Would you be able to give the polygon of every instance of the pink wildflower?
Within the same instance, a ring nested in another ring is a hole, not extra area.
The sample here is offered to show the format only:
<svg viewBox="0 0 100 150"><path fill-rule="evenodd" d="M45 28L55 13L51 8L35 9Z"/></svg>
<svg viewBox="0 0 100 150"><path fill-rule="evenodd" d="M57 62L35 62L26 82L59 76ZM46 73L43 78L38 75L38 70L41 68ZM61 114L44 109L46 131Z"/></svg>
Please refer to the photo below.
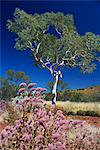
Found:
<svg viewBox="0 0 100 150"><path fill-rule="evenodd" d="M26 86L26 83L22 82L22 84L21 82L19 86L23 87Z"/></svg>
<svg viewBox="0 0 100 150"><path fill-rule="evenodd" d="M25 90L25 88L20 88L18 91L19 93L23 93Z"/></svg>
<svg viewBox="0 0 100 150"><path fill-rule="evenodd" d="M36 89L37 88L32 88L31 91L35 91Z"/></svg>
<svg viewBox="0 0 100 150"><path fill-rule="evenodd" d="M26 150L25 145L23 144L21 144L21 150Z"/></svg>
<svg viewBox="0 0 100 150"><path fill-rule="evenodd" d="M9 126L5 127L6 132L7 131L10 131L11 130L11 126L7 125Z"/></svg>
<svg viewBox="0 0 100 150"><path fill-rule="evenodd" d="M35 92L35 95L40 95L40 92Z"/></svg>
<svg viewBox="0 0 100 150"><path fill-rule="evenodd" d="M41 89L39 88L35 88L36 91L39 91Z"/></svg>
<svg viewBox="0 0 100 150"><path fill-rule="evenodd" d="M65 147L61 142L57 142L56 145L57 149L59 150L63 150Z"/></svg>
<svg viewBox="0 0 100 150"><path fill-rule="evenodd" d="M59 110L58 109L57 114L62 114L62 112L63 111Z"/></svg>
<svg viewBox="0 0 100 150"><path fill-rule="evenodd" d="M58 133L56 133L51 136L55 139L60 137L61 135Z"/></svg>
<svg viewBox="0 0 100 150"><path fill-rule="evenodd" d="M39 121L44 122L46 121L46 118L40 118Z"/></svg>
<svg viewBox="0 0 100 150"><path fill-rule="evenodd" d="M41 92L45 92L47 90L45 88L41 88L39 89Z"/></svg>
<svg viewBox="0 0 100 150"><path fill-rule="evenodd" d="M38 135L35 137L35 141L38 142L42 139L43 139L43 136L42 135Z"/></svg>
<svg viewBox="0 0 100 150"><path fill-rule="evenodd" d="M20 120L16 120L15 123L15 125L19 125L18 126L21 124Z"/></svg>
<svg viewBox="0 0 100 150"><path fill-rule="evenodd" d="M52 144L48 144L48 145L50 149L50 150L54 150L55 149L53 144L51 143Z"/></svg>
<svg viewBox="0 0 100 150"><path fill-rule="evenodd" d="M1 140L5 139L8 135L7 131L5 130L4 129L1 133L0 140Z"/></svg>
<svg viewBox="0 0 100 150"><path fill-rule="evenodd" d="M29 140L33 137L32 136L27 134L26 132L23 136L25 142L31 141Z"/></svg>
<svg viewBox="0 0 100 150"><path fill-rule="evenodd" d="M79 120L75 120L72 122L72 126L73 124L74 126L77 125L82 124L83 121Z"/></svg>
<svg viewBox="0 0 100 150"><path fill-rule="evenodd" d="M77 133L76 135L76 139L81 139L81 137L80 133Z"/></svg>
<svg viewBox="0 0 100 150"><path fill-rule="evenodd" d="M28 88L31 88L37 84L34 83L30 83L29 85L28 83Z"/></svg>
<svg viewBox="0 0 100 150"><path fill-rule="evenodd" d="M60 120L59 123L60 125L67 124L70 122L66 120Z"/></svg>

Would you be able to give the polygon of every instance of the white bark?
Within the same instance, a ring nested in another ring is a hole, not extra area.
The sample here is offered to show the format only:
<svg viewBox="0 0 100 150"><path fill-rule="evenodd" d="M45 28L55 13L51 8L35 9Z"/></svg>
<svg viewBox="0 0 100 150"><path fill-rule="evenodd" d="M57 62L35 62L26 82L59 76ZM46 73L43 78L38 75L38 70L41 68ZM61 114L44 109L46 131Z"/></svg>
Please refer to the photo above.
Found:
<svg viewBox="0 0 100 150"><path fill-rule="evenodd" d="M40 42L37 46L36 51L36 53L38 53L40 45L42 44Z"/></svg>
<svg viewBox="0 0 100 150"><path fill-rule="evenodd" d="M59 74L57 73L55 76L55 82L53 88L52 93L54 96L54 98L52 100L52 104L56 104L57 94L57 86Z"/></svg>

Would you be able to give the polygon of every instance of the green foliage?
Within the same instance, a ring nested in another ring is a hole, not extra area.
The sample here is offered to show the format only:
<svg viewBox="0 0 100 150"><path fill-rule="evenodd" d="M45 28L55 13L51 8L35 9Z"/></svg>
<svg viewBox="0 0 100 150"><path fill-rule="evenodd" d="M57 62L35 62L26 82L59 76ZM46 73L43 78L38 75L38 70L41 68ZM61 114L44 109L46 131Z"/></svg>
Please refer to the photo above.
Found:
<svg viewBox="0 0 100 150"><path fill-rule="evenodd" d="M45 96L45 100L48 101L52 101L53 96L54 95L50 93L46 93Z"/></svg>
<svg viewBox="0 0 100 150"><path fill-rule="evenodd" d="M100 117L100 114L99 116L98 112L94 111L87 111L83 110L85 111L80 110L78 112L77 110L77 115L82 116L87 116Z"/></svg>
<svg viewBox="0 0 100 150"><path fill-rule="evenodd" d="M17 86L13 84L11 85L7 79L1 78L0 79L0 84L1 82L0 91L0 99L7 100L8 100L13 96L15 96L16 92L16 90L14 90L18 87Z"/></svg>
<svg viewBox="0 0 100 150"><path fill-rule="evenodd" d="M78 102L100 102L100 94L98 93L94 93L90 95L82 94L83 93L78 93L71 91L66 90L66 92L65 90L62 94L62 99L58 98L60 97L57 98L61 101L65 101Z"/></svg>
<svg viewBox="0 0 100 150"><path fill-rule="evenodd" d="M73 102L100 102L100 93L94 93L90 95L83 94L79 93L75 93L73 92L70 97L70 101Z"/></svg>
<svg viewBox="0 0 100 150"><path fill-rule="evenodd" d="M20 71L16 72L13 70L9 69L6 73L6 78L4 78L0 77L0 99L9 100L11 100L12 97L16 96L18 89L18 85L20 82L24 82L28 83L31 82L30 78L24 73L26 72Z"/></svg>
<svg viewBox="0 0 100 150"><path fill-rule="evenodd" d="M75 102L81 102L81 99L83 95L79 93L74 93L74 91L71 95L71 97L70 101Z"/></svg>
<svg viewBox="0 0 100 150"><path fill-rule="evenodd" d="M90 95L83 94L74 92L69 90L66 90L62 92L58 92L58 95L57 100L60 101L67 102L65 101L76 102L87 102L85 103L90 102L100 102L100 93L98 92L96 92ZM53 95L49 93L47 94L46 95L46 99L47 101L51 101L53 96L51 96Z"/></svg>
<svg viewBox="0 0 100 150"><path fill-rule="evenodd" d="M63 93L63 101L70 101L72 93L68 90L65 90Z"/></svg>
<svg viewBox="0 0 100 150"><path fill-rule="evenodd" d="M15 47L16 49L21 50L31 49L31 48L29 44L30 41L33 45L36 44L41 43L38 54L38 58L43 58L41 59L45 61L48 56L50 58L52 63L56 63L57 57L59 58L59 62L63 62L62 61L63 58L66 66L71 67L75 67L79 66L83 72L91 72L96 67L95 63L92 63L96 56L96 52L100 51L100 36L90 32L85 33L85 35L79 35L74 24L74 20L72 15L64 15L64 14L60 12L56 13L52 12L48 12L43 14L37 14L31 15L33 14L28 14L24 11L17 8L14 13L14 17L13 20L8 20L7 25L8 29L12 32L13 32L17 35ZM56 35L52 33L51 33L49 29L51 25L57 32ZM66 55L66 50L67 52L69 49L69 51ZM58 33L59 36L57 36Z"/></svg>
<svg viewBox="0 0 100 150"><path fill-rule="evenodd" d="M17 85L20 81L21 82L25 81L27 83L30 81L30 82L32 81L28 78L30 77L26 75L25 72L21 71L14 72L16 71L9 69L6 73L7 77L7 81L8 79L10 83L11 82L16 83L17 81Z"/></svg>

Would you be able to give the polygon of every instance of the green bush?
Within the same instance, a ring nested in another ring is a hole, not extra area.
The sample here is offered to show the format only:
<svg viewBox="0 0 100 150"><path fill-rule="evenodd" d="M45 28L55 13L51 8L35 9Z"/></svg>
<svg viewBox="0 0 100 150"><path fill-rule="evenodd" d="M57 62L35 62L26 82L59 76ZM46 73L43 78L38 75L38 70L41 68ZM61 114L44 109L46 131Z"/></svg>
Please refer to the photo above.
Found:
<svg viewBox="0 0 100 150"><path fill-rule="evenodd" d="M100 117L100 116L97 112L93 111L85 111L79 110L81 111L77 111L77 115L82 116L91 116L96 117L94 116L99 117Z"/></svg>
<svg viewBox="0 0 100 150"><path fill-rule="evenodd" d="M53 95L50 93L46 93L45 96L45 100L48 101L52 101Z"/></svg>
<svg viewBox="0 0 100 150"><path fill-rule="evenodd" d="M66 115L75 115L75 113L71 111L69 111L69 113L68 111Z"/></svg>
<svg viewBox="0 0 100 150"><path fill-rule="evenodd" d="M67 90L63 92L63 101L71 101L72 96L72 92L68 90Z"/></svg>
<svg viewBox="0 0 100 150"><path fill-rule="evenodd" d="M85 111L79 110L78 112L77 110L77 115L81 116L85 116Z"/></svg>
<svg viewBox="0 0 100 150"><path fill-rule="evenodd" d="M89 96L90 100L90 102L100 102L100 93L98 92L91 94L91 96Z"/></svg>
<svg viewBox="0 0 100 150"><path fill-rule="evenodd" d="M59 94L58 97L59 101L65 101L78 102L100 102L100 93L99 92L91 94L92 95L88 95L80 93L76 93L72 91L68 91L68 90L64 92L63 91L62 98L63 99L59 99Z"/></svg>
<svg viewBox="0 0 100 150"><path fill-rule="evenodd" d="M100 102L100 93L99 92L91 94L92 95L81 94L83 93L78 93L68 90L67 90L63 92L58 92L57 95L57 101L62 101L66 102L64 101L78 102ZM45 99L48 101L52 101L53 95L51 93L47 93Z"/></svg>

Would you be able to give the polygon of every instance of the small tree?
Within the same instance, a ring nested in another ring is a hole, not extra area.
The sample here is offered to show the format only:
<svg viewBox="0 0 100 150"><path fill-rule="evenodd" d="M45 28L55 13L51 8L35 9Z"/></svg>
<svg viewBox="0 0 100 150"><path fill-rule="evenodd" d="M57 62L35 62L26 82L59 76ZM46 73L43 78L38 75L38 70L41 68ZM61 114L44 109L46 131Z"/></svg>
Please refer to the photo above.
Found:
<svg viewBox="0 0 100 150"><path fill-rule="evenodd" d="M100 59L96 56L96 52L100 51L100 39L99 35L95 35L94 33L88 32L81 36L77 31L75 26L74 25L73 16L71 15L64 15L64 14L60 12L56 13L52 12L48 12L43 14L28 14L22 10L18 9L16 9L14 13L14 17L13 20L8 20L7 26L10 31L16 33L17 37L16 41L15 48L19 50L24 50L29 49L32 51L32 55L36 65L40 66L49 70L49 71L53 76L55 81L52 92L54 95L52 102L54 105L56 102L57 94L56 90L59 77L62 77L62 69L65 67L80 67L80 68L84 73L86 72L90 72L94 69L95 69L96 65L94 62L95 59L98 60Z"/></svg>
<svg viewBox="0 0 100 150"><path fill-rule="evenodd" d="M10 70L6 71L6 78L4 78L0 77L0 98L3 99L7 100L8 98L8 100L15 96L16 96L17 90L18 90L18 86L20 82L24 82L28 83L31 82L30 78L24 73L26 72L20 71L15 72L14 70L8 69Z"/></svg>

